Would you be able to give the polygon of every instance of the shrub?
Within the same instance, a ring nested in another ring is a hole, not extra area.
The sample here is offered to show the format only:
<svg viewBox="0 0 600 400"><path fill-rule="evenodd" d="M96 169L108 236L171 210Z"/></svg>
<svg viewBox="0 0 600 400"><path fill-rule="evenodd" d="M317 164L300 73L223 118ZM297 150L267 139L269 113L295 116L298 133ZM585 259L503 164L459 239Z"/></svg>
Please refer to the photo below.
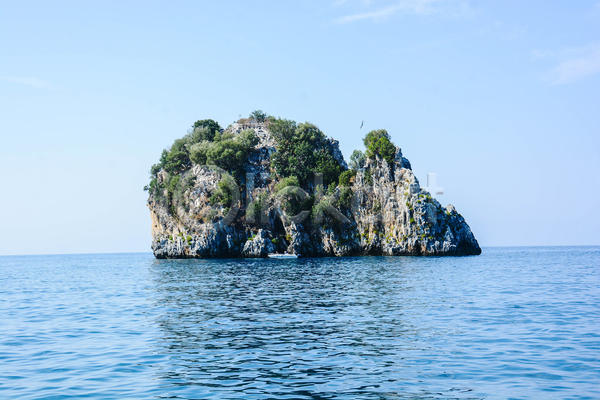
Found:
<svg viewBox="0 0 600 400"><path fill-rule="evenodd" d="M261 110L254 110L250 115L250 117L258 122L265 122L267 119L268 115Z"/></svg>
<svg viewBox="0 0 600 400"><path fill-rule="evenodd" d="M265 192L261 192L258 196L256 200L251 202L248 206L246 212L246 221L256 223L261 223L261 213L264 207L265 208L268 201L269 194Z"/></svg>
<svg viewBox="0 0 600 400"><path fill-rule="evenodd" d="M232 207L233 195L231 192L233 186L230 180L233 178L224 175L217 185L217 189L213 193L209 200L210 200L211 205L219 204L227 208Z"/></svg>
<svg viewBox="0 0 600 400"><path fill-rule="evenodd" d="M357 172L354 168L353 170L348 170L341 173L339 177L339 185L343 187L346 187L351 186L351 179L355 177Z"/></svg>
<svg viewBox="0 0 600 400"><path fill-rule="evenodd" d="M392 142L390 141L390 137L386 130L381 129L379 130L375 130L368 133L363 140L363 142L366 148L366 157L374 159L376 155L385 160L391 165L394 161L396 149Z"/></svg>
<svg viewBox="0 0 600 400"><path fill-rule="evenodd" d="M364 167L365 162L366 158L365 154L362 151L358 150L354 150L350 158L350 168L353 170L358 170Z"/></svg>
<svg viewBox="0 0 600 400"><path fill-rule="evenodd" d="M295 187L299 187L300 184L298 178L295 176L288 176L290 177L283 178L275 185L274 189L276 193L289 186Z"/></svg>
<svg viewBox="0 0 600 400"><path fill-rule="evenodd" d="M338 202L339 206L349 209L351 208L351 204L353 193L352 189L346 187L341 189L339 201Z"/></svg>
<svg viewBox="0 0 600 400"><path fill-rule="evenodd" d="M373 185L373 180L371 172L368 168L364 173L365 180L368 185Z"/></svg>
<svg viewBox="0 0 600 400"><path fill-rule="evenodd" d="M271 166L278 177L282 178L292 176L297 176L301 187L306 187L313 177L313 173L323 173L323 184L328 185L334 182L338 182L339 176L344 169L333 156L333 147L319 128L312 124L308 123L297 125L295 121L280 119L275 119L270 122L269 129L272 136L277 141L277 151L270 159Z"/></svg>
<svg viewBox="0 0 600 400"><path fill-rule="evenodd" d="M283 210L291 216L297 216L303 211L308 211L312 208L311 196L309 196L303 191L295 188L299 188L299 182L297 177L291 176L292 177L282 178L275 186L276 195L280 198L280 203Z"/></svg>
<svg viewBox="0 0 600 400"><path fill-rule="evenodd" d="M200 165L215 165L229 172L238 177L243 174L243 168L246 158L258 143L258 139L253 130L246 130L235 136L231 134L216 132L213 142L205 140L195 144L190 147L190 158L193 163Z"/></svg>
<svg viewBox="0 0 600 400"><path fill-rule="evenodd" d="M198 138L197 142L206 140L211 142L214 138L216 133L222 130L219 124L215 121L211 119L206 119L202 120L197 120L192 126L193 132L197 132Z"/></svg>

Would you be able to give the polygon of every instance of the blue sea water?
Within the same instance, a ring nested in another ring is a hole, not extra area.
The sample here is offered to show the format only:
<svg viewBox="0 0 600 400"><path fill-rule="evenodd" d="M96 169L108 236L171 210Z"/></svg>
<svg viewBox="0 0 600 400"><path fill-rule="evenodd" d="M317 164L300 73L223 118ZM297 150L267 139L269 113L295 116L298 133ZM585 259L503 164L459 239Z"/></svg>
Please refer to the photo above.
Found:
<svg viewBox="0 0 600 400"><path fill-rule="evenodd" d="M600 247L526 247L518 248L484 248L481 257L380 257L279 260L155 260L151 254L115 254L0 257L0 399L149 399L160 398L193 399L213 398L226 399L585 399L600 398Z"/></svg>

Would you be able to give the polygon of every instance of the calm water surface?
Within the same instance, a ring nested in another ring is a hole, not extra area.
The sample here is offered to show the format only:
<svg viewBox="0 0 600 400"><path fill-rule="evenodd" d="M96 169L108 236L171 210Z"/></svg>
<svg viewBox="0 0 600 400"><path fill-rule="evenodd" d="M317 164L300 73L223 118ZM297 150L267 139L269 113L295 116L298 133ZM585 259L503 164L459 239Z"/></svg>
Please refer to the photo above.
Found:
<svg viewBox="0 0 600 400"><path fill-rule="evenodd" d="M486 248L481 256L448 258L383 257L279 260L155 260L151 254L128 254L0 257L0 399L50 399L87 398L106 399L201 398L288 399L599 399L600 391L600 247L555 247L551 248Z"/></svg>

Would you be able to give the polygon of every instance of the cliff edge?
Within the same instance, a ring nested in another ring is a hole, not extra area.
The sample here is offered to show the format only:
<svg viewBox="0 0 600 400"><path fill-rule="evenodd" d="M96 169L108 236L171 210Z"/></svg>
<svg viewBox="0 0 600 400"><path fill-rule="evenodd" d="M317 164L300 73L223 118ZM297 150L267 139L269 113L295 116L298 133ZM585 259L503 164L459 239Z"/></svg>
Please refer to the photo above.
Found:
<svg viewBox="0 0 600 400"><path fill-rule="evenodd" d="M392 145L388 134L383 130L370 132L365 139L366 152L354 151L349 169L336 141L326 137L313 124L302 124L261 115L235 123L223 130L212 120L198 121L184 138L176 141L171 149L163 151L160 163L152 167L148 201L152 222L152 249L156 258L211 258L266 257L268 253L285 251L306 256L398 255L476 255L482 253L478 243L465 220L452 205L444 207L420 185L401 149Z"/></svg>

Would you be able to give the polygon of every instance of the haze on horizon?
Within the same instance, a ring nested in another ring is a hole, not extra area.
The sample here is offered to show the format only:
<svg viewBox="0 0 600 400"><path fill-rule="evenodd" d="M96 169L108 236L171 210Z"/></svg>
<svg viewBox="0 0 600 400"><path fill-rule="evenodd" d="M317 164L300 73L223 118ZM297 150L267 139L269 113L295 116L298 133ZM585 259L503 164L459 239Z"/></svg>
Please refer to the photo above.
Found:
<svg viewBox="0 0 600 400"><path fill-rule="evenodd" d="M428 173L435 173L445 193L436 197L443 205L453 204L466 219L482 247L497 246L600 245L600 112L600 2L404 0L345 0L288 2L262 1L257 2L129 1L120 2L32 1L0 1L0 6L0 183L0 255L129 252L150 252L150 216L146 206L148 171L166 149L198 119L213 118L224 127L258 108L279 117L315 123L325 134L338 140L347 162L353 149L362 149L362 139L369 130L385 128L410 162L423 187Z"/></svg>

